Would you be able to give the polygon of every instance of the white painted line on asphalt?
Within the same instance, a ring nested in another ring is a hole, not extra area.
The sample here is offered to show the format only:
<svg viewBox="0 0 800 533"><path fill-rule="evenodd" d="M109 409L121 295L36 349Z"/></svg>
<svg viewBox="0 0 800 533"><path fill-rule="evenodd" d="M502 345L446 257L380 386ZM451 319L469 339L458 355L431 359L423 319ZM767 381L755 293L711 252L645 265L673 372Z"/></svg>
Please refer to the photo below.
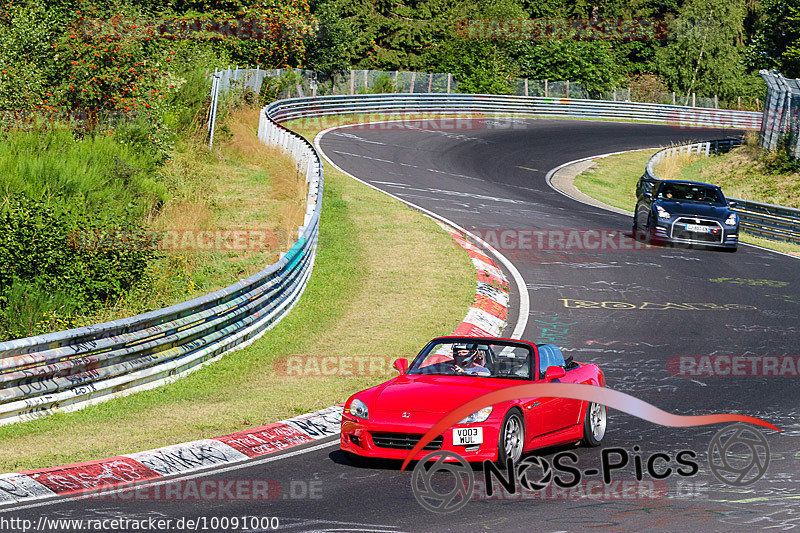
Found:
<svg viewBox="0 0 800 533"><path fill-rule="evenodd" d="M362 155L339 151L334 150L333 152L342 155L344 155L366 159L374 161L383 162L393 164L395 163L393 161Z"/></svg>
<svg viewBox="0 0 800 533"><path fill-rule="evenodd" d="M315 136L314 145L321 156L327 160L330 165L351 178L408 205L413 208L447 224L473 239L496 257L511 274L517 287L519 298L519 307L517 321L509 338L521 338L527 324L530 307L530 301L525 281L513 263L497 250L476 235L450 220L433 212L379 188L374 185L355 176L338 166L326 156L320 145L321 138L327 133L346 126L335 126L321 131ZM377 124L403 121L378 121L365 124Z"/></svg>
<svg viewBox="0 0 800 533"><path fill-rule="evenodd" d="M559 189L552 184L552 178L557 171L567 166L577 163L631 152L635 151L654 150L659 148L646 148L635 150L626 150L597 155L581 158L564 163L548 171L545 178L547 185L560 194L580 203L604 210L626 215L632 216L633 212L620 209L609 206L605 208L574 197Z"/></svg>
<svg viewBox="0 0 800 533"><path fill-rule="evenodd" d="M368 140L353 134L344 132L336 132L335 135L347 138L356 140L364 143L382 145L386 145L386 143L376 141Z"/></svg>
<svg viewBox="0 0 800 533"><path fill-rule="evenodd" d="M473 177L461 174L458 174L440 170L428 168L424 170L429 172L443 174L456 177L473 180L480 181L485 181L480 178Z"/></svg>
<svg viewBox="0 0 800 533"><path fill-rule="evenodd" d="M468 193L457 191L433 188L420 188L392 182L380 181L373 181L373 183L383 184L392 187L411 191L426 192L451 196L470 198L487 201L491 201L501 203L526 204L532 203L521 200L517 200L499 197L495 197L473 193ZM479 178L471 178L475 179Z"/></svg>

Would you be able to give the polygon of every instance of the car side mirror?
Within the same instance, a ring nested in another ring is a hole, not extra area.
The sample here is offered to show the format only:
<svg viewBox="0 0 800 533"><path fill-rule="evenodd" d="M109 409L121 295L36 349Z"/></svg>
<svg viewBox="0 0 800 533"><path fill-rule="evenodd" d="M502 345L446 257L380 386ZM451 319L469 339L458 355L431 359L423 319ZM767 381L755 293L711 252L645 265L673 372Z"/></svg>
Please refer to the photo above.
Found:
<svg viewBox="0 0 800 533"><path fill-rule="evenodd" d="M650 193L649 191L644 193L644 197L650 200L654 199L653 198L653 195L651 191Z"/></svg>
<svg viewBox="0 0 800 533"><path fill-rule="evenodd" d="M549 382L555 379L560 379L566 375L566 371L563 367L557 366L551 366L547 368L545 375L545 381Z"/></svg>
<svg viewBox="0 0 800 533"><path fill-rule="evenodd" d="M407 359L403 358L398 358L400 359L395 360L393 364L393 367L399 371L401 375L406 373L409 363Z"/></svg>
<svg viewBox="0 0 800 533"><path fill-rule="evenodd" d="M737 207L738 203L736 201L730 200L728 202L729 207L733 208Z"/></svg>

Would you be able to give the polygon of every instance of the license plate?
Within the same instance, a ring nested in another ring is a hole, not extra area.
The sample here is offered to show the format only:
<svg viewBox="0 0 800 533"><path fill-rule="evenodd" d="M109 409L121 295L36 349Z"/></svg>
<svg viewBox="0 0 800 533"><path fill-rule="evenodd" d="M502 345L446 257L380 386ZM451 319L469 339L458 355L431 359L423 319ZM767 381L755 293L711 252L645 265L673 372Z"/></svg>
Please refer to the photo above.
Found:
<svg viewBox="0 0 800 533"><path fill-rule="evenodd" d="M483 427L469 427L467 428L457 428L453 429L453 444L456 446L468 446L482 444L483 440Z"/></svg>
<svg viewBox="0 0 800 533"><path fill-rule="evenodd" d="M711 229L709 226L700 225L694 224L686 224L684 228L688 231L698 233L710 233Z"/></svg>

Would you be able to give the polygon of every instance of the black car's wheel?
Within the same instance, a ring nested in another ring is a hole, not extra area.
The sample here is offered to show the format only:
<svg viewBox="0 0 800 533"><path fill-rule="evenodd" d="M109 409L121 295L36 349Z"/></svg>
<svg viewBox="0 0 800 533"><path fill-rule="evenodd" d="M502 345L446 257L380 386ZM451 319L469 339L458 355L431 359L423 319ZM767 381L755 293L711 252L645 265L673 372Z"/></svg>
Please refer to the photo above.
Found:
<svg viewBox="0 0 800 533"><path fill-rule="evenodd" d="M632 227L633 235L634 240L639 241L645 242L649 242L650 231L649 231L648 227L643 227L639 226L638 221L638 209L636 214L634 214Z"/></svg>
<svg viewBox="0 0 800 533"><path fill-rule="evenodd" d="M498 444L498 464L503 468L506 464L510 457L515 464L520 460L524 448L525 434L523 418L520 412L516 409L511 409L506 415L502 424Z"/></svg>
<svg viewBox="0 0 800 533"><path fill-rule="evenodd" d="M652 212L648 216L646 228L646 242L654 244L659 244L659 240L656 236L656 228L657 226L655 218Z"/></svg>
<svg viewBox="0 0 800 533"><path fill-rule="evenodd" d="M584 432L583 443L588 446L593 447L598 446L604 437L606 431L607 419L607 411L606 406L590 402L587 408L584 423Z"/></svg>

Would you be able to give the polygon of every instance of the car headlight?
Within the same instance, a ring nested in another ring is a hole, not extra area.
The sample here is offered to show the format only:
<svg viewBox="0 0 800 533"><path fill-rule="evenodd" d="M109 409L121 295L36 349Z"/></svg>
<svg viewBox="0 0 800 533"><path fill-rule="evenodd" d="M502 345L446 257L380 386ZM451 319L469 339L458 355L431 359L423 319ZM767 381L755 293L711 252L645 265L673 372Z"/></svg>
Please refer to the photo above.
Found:
<svg viewBox="0 0 800 533"><path fill-rule="evenodd" d="M490 406L481 409L465 418L460 421L459 424L474 423L483 422L488 418L492 411L492 407Z"/></svg>
<svg viewBox="0 0 800 533"><path fill-rule="evenodd" d="M738 222L738 218L737 214L733 213L731 213L729 217L725 220L725 225L732 226L736 225Z"/></svg>
<svg viewBox="0 0 800 533"><path fill-rule="evenodd" d="M657 214L658 218L663 219L670 219L671 216L670 216L669 212L659 205L656 205Z"/></svg>
<svg viewBox="0 0 800 533"><path fill-rule="evenodd" d="M358 399L354 399L350 406L350 414L356 417L364 419L368 419L368 409L365 403Z"/></svg>

